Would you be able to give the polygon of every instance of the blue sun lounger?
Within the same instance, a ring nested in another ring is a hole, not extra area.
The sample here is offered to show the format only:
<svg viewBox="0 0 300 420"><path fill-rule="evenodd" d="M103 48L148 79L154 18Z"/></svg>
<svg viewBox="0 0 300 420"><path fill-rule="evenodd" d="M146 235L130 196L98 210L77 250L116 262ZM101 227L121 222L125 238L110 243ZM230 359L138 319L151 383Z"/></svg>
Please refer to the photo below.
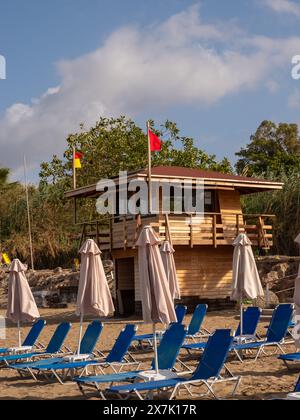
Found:
<svg viewBox="0 0 300 420"><path fill-rule="evenodd" d="M147 348L152 348L153 344L153 340L154 338L153 334L142 334L144 335L139 335L134 337L133 342L138 341L140 347L143 348L143 342L147 342ZM177 319L177 323L182 324L187 311L187 307L182 305L177 305L175 308L176 315ZM161 341L164 332L161 334L157 334L157 339Z"/></svg>
<svg viewBox="0 0 300 420"><path fill-rule="evenodd" d="M257 328L261 315L261 309L257 307L250 307L245 311L243 319L243 335L244 339L250 340L252 337L252 340L256 339L256 332ZM207 342L196 343L186 344L182 347L190 353L195 350L203 351L205 349ZM241 334L241 325L239 325L237 330L235 334L234 340L238 340Z"/></svg>
<svg viewBox="0 0 300 420"><path fill-rule="evenodd" d="M95 355L93 353L103 329L103 324L99 321L94 321L89 324L83 337L80 346L79 358L86 360L94 358ZM10 368L18 371L22 376L29 373L34 380L37 380L36 376L32 370L38 370L44 366L55 364L64 363L64 357L60 357L54 358L49 359L41 360L23 363L10 364L9 366ZM77 354L72 355L67 356L69 357L77 357Z"/></svg>
<svg viewBox="0 0 300 420"><path fill-rule="evenodd" d="M274 347L282 353L285 353L283 346L284 342L293 314L294 309L292 304L282 304L278 305L274 311L272 319L268 330L266 339L264 341L260 341L238 345L234 345L231 350L235 352L240 361L243 361L241 354L244 351L257 351L255 361L259 358L261 354L267 355L265 349L269 347Z"/></svg>
<svg viewBox="0 0 300 420"><path fill-rule="evenodd" d="M299 367L300 361L300 353L293 353L289 354L283 354L279 356L279 360L282 360L285 364L288 369L293 369L293 365L295 365L295 367Z"/></svg>
<svg viewBox="0 0 300 420"><path fill-rule="evenodd" d="M221 382L230 381L235 383L233 394L234 395L240 382L240 377L233 377L227 378L220 376L233 341L230 330L218 330L209 338L208 342L195 373L188 377L178 377L173 379L147 382L115 386L111 387L105 391L105 395L110 398L115 394L120 398L127 399L134 395L141 399L153 398L153 393L167 390L171 391L169 398L171 400L175 398L178 393L183 389L187 391L191 397L195 396L192 392L192 388L201 388L203 385L207 391L205 396L211 394L214 398L218 398L214 390L214 385Z"/></svg>
<svg viewBox="0 0 300 420"><path fill-rule="evenodd" d="M195 309L192 318L188 327L187 339L191 339L194 341L199 338L204 336L208 337L211 333L207 329L203 328L203 324L207 314L208 306L203 304L199 304Z"/></svg>
<svg viewBox="0 0 300 420"><path fill-rule="evenodd" d="M261 317L262 311L260 308L256 307L248 307L244 313L243 320L243 334L241 334L241 322L239 325L237 330L235 334L235 341L240 340L238 339L242 338L242 340L251 341L256 341L258 338L257 333L256 335L258 325Z"/></svg>
<svg viewBox="0 0 300 420"><path fill-rule="evenodd" d="M127 325L121 332L108 356L104 360L94 359L84 360L80 361L48 360L48 363L39 363L31 365L30 368L32 375L36 380L36 376L32 371L36 371L38 374L42 374L47 379L53 377L57 379L59 383L63 384L68 378L73 378L79 371L81 375L83 374L88 374L88 369L91 368L99 370L103 373L109 366L115 373L121 370L125 366L132 365L139 366L139 364L128 351L133 338L136 333L137 327L133 325ZM62 372L61 376L58 372Z"/></svg>
<svg viewBox="0 0 300 420"><path fill-rule="evenodd" d="M167 370L171 371L175 369L175 364L181 348L186 336L187 331L186 331L184 326L180 324L171 324L164 335L160 343L158 350L158 362L160 370L166 371ZM101 384L110 383L110 384L122 382L135 381L141 372L136 370L137 371L122 372L117 374L80 377L74 378L74 379L83 395L86 395L85 388L92 389L98 393L102 399L106 399L100 387ZM154 370L155 366L155 360L152 361L151 369Z"/></svg>
<svg viewBox="0 0 300 420"><path fill-rule="evenodd" d="M52 357L57 354L62 353L62 347L71 328L71 324L66 322L60 324L57 328L50 341L46 349L42 352L34 352L15 355L11 355L0 357L0 365L7 367L10 367L9 364L24 360L32 361L36 358Z"/></svg>
<svg viewBox="0 0 300 420"><path fill-rule="evenodd" d="M43 346L39 343L37 343L37 341L40 336L40 335L46 324L46 321L40 319L34 323L23 343L21 347L22 348L36 347L37 348L43 348ZM11 352L9 348L0 348L0 355L8 354L12 353Z"/></svg>
<svg viewBox="0 0 300 420"><path fill-rule="evenodd" d="M300 376L296 385L294 393L295 392L300 392Z"/></svg>

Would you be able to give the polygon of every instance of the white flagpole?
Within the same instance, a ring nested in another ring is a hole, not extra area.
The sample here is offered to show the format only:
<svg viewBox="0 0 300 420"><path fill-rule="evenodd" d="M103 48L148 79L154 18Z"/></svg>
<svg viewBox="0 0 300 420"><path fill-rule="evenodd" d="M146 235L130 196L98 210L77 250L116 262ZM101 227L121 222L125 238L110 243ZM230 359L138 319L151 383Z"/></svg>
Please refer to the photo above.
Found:
<svg viewBox="0 0 300 420"><path fill-rule="evenodd" d="M27 208L28 227L29 239L30 248L31 262L31 267L33 271L34 269L33 248L32 238L31 221L30 211L29 196L28 187L27 170L27 166L26 157L24 154L24 169L25 185L25 189Z"/></svg>
<svg viewBox="0 0 300 420"><path fill-rule="evenodd" d="M151 151L150 132L150 123L148 120L147 124L147 128L148 148L148 213L151 214L152 212L152 175L151 156Z"/></svg>

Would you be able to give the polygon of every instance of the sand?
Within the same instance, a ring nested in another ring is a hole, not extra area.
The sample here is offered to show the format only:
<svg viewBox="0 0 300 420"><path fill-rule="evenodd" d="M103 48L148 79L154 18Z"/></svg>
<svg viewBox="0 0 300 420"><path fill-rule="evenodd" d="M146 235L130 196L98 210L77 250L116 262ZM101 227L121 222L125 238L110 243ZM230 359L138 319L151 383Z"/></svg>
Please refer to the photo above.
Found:
<svg viewBox="0 0 300 420"><path fill-rule="evenodd" d="M277 359L277 354L262 358L255 363L252 359L248 359L242 364L234 360L228 361L228 366L233 373L243 378L235 399L263 400L273 398L283 398L294 389L300 371L288 371L282 362ZM68 399L84 399L76 385L70 382L65 385L61 385L57 383L35 382L31 379L23 379L13 371L5 369L0 369L0 399L18 400L22 399L31 400ZM41 315L47 322L47 326L41 336L41 341L46 344L60 321L67 320L73 324L72 329L66 343L70 348L75 349L78 338L79 325L78 318L74 316L74 309L70 308L66 310L41 310ZM126 322L139 325L139 333L151 332L151 326L144 326L140 320L130 319L128 320L109 320L106 324L97 348L102 351L108 351L112 346L117 336ZM228 312L209 313L204 326L212 331L216 328L236 328L237 324L235 317L236 313ZM0 347L15 346L17 342L17 329L11 324L7 324L7 340L0 340ZM148 353L135 356L142 362L142 368L149 368L152 354ZM216 389L221 397L230 397L230 385L220 385ZM295 352L295 345L290 345L285 347L288 352ZM265 333L265 324L261 324L259 328L261 334ZM22 328L23 336L28 332L29 326ZM189 362L195 367L197 360ZM4 317L4 311L0 310L0 315ZM186 398L188 394L183 394L181 398ZM186 322L191 319L188 315ZM185 356L186 352L181 354Z"/></svg>

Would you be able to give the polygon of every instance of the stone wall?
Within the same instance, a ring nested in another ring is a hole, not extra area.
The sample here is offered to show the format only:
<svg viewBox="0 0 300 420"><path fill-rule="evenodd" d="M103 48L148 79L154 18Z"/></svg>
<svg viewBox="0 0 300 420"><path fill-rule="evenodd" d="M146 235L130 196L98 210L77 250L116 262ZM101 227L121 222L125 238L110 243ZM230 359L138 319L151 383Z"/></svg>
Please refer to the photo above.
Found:
<svg viewBox="0 0 300 420"><path fill-rule="evenodd" d="M270 291L274 293L278 298L280 302L288 302L292 300L294 292L287 289L293 289L296 277L297 278L300 261L300 257L272 256L267 257L261 257L257 258L257 266L264 289L268 283ZM282 292L286 290L289 291Z"/></svg>

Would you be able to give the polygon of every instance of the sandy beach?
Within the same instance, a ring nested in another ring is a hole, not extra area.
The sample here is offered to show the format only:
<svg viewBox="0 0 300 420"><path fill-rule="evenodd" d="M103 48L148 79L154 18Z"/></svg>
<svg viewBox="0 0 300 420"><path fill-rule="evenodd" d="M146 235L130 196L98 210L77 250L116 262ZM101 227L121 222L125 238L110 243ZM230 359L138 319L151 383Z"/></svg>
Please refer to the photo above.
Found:
<svg viewBox="0 0 300 420"><path fill-rule="evenodd" d="M235 398L243 400L247 399L256 400L285 397L287 393L292 392L299 375L299 371L289 372L281 361L277 360L277 355L262 357L258 362L248 359L242 364L234 360L229 361L228 366L235 375L241 375L242 381ZM70 382L62 386L57 383L35 382L31 379L20 378L16 373L2 368L0 372L0 399L21 400L78 399L83 399L76 385ZM71 349L75 349L78 338L79 324L78 319L74 314L73 307L66 310L41 310L41 315L47 322L47 326L41 336L41 343L46 344L60 321L67 320L72 323L72 328L66 343ZM127 320L106 320L104 330L98 344L97 349L106 352L111 348L115 340L125 323L133 323L139 325L139 333L151 332L151 326L145 325L139 320L131 319ZM235 318L236 312L228 312L209 313L204 326L212 331L216 328L236 328L238 322ZM0 347L17 345L17 329L9 322L7 330L7 340L0 340ZM137 354L136 358L142 362L142 368L149 368L152 356L152 352L144 354ZM230 385L220 385L217 389L220 396L226 398L230 397ZM260 324L259 330L261 334L265 333L265 324ZM285 347L288 352L295 351L294 345L290 345ZM22 330L24 336L30 327L26 326ZM188 362L193 366L198 362L196 360ZM190 316L186 316L185 324L190 320ZM4 311L0 310L0 315L4 316ZM182 398L188 397L183 394ZM183 351L182 356L186 355Z"/></svg>

